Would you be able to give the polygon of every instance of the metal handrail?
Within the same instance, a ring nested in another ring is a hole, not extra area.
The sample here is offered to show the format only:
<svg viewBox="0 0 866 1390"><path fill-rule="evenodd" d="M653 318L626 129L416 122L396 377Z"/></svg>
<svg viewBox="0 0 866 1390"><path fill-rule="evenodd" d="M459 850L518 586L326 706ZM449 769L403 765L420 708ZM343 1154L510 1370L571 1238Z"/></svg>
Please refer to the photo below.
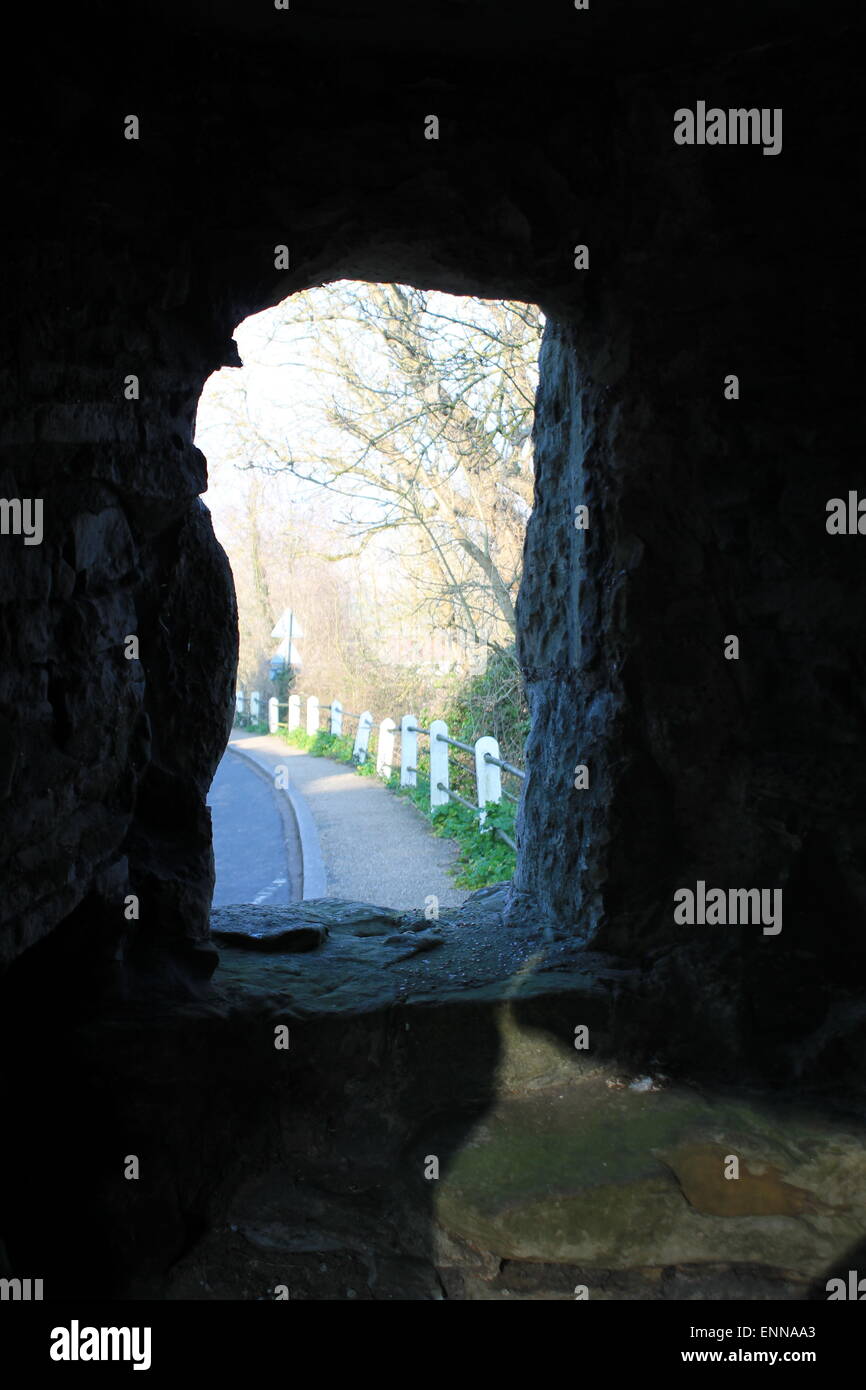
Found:
<svg viewBox="0 0 866 1390"><path fill-rule="evenodd" d="M437 741L444 742L468 752L474 756L475 750L473 746L452 738L448 736L437 734Z"/></svg>
<svg viewBox="0 0 866 1390"><path fill-rule="evenodd" d="M483 756L486 763L497 766L502 770L522 780L526 780L527 775L525 771L506 761L495 757L486 751ZM435 739L457 748L475 757L475 746L437 732ZM433 737L431 730L418 726L409 726L404 730L394 720L394 734L409 733ZM439 783L438 789L444 791L452 799L459 801L469 809L477 811L477 807L459 794ZM516 843L504 832L495 827L495 832L516 852ZM360 721L362 715L342 709L341 714L345 718ZM502 788L502 795L515 804L519 804L519 798ZM332 713L332 705L319 705L319 713ZM279 701L278 709L289 709L289 702ZM416 774L420 771L418 767L407 767L407 771ZM295 692L299 699L308 698L300 692ZM374 718L372 727L376 727Z"/></svg>
<svg viewBox="0 0 866 1390"><path fill-rule="evenodd" d="M484 761L497 766L506 771L524 780L527 774L520 769L509 763L494 757L489 753L484 753Z"/></svg>
<svg viewBox="0 0 866 1390"><path fill-rule="evenodd" d="M440 782L437 785L437 789L446 793L449 798L458 801L474 813L478 813L479 808L458 793L453 791ZM498 827L492 827L493 833L505 842L516 853L517 847L514 840Z"/></svg>
<svg viewBox="0 0 866 1390"><path fill-rule="evenodd" d="M446 793L450 798L460 802L473 812L477 812L479 808L458 793L452 790L441 783L437 783L437 789Z"/></svg>

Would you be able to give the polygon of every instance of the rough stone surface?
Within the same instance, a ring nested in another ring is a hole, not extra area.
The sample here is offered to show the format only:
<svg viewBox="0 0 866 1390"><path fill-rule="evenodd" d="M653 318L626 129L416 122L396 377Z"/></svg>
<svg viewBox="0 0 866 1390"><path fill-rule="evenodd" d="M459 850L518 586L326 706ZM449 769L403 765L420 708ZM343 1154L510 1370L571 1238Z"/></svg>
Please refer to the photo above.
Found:
<svg viewBox="0 0 866 1390"><path fill-rule="evenodd" d="M601 1070L578 1081L498 1099L466 1141L436 1191L436 1219L452 1234L503 1259L554 1262L613 1269L729 1263L784 1269L806 1286L865 1233L863 1125L811 1114L803 1105L782 1110L762 1096L706 1097L677 1086L643 1094L626 1085L614 1089L610 1076ZM724 1178L729 1154L740 1160L739 1179ZM437 1152L438 1135L424 1135L429 1152Z"/></svg>
<svg viewBox="0 0 866 1390"><path fill-rule="evenodd" d="M6 1068L0 1081L0 1109L20 1122L21 1141L2 1153L3 1235L8 1273L40 1268L53 1296L268 1300L279 1283L296 1299L572 1298L577 1282L604 1298L823 1298L826 1275L866 1239L863 1103L854 1096L827 1097L804 1088L785 1097L762 1088L671 1080L653 1062L620 1049L616 1024L623 993L640 983L598 955L583 973L569 959L573 941L547 943L491 921L490 892L440 927L441 947L418 955L401 949L419 923L376 918L361 905L327 900L246 914L249 925L282 936L329 928L321 947L302 954L225 948L208 1000L137 1002L84 1020L52 1004L53 1029L22 989L3 1001L1 1045L29 1058L28 1068ZM140 1154L142 1181L125 1183L113 1154ZM55 1136L75 1127L76 1140L58 1166ZM742 1162L739 1183L724 1180L724 1163L732 1153ZM575 1019L589 1027L590 1049L575 1048ZM243 919L239 910L223 910L214 925ZM431 1155L439 1162L438 1178L426 1176ZM288 1027L287 1048L274 1041Z"/></svg>
<svg viewBox="0 0 866 1390"><path fill-rule="evenodd" d="M309 923L285 923L273 907L247 905L243 907L224 907L212 916L211 931L213 939L235 948L290 953L311 951L322 945L327 936L327 926Z"/></svg>

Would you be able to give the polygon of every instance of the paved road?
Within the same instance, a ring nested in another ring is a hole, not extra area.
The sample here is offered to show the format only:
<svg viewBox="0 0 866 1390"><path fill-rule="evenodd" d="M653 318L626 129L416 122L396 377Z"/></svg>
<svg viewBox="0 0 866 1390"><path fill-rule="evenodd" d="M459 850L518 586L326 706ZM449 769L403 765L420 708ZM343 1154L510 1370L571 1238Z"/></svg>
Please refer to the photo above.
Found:
<svg viewBox="0 0 866 1390"><path fill-rule="evenodd" d="M454 843L435 836L424 818L411 803L392 794L374 779L359 776L343 764L302 753L277 738L234 731L231 742L273 773L278 766L288 768L293 794L303 799L314 823L327 878L325 896L359 901L400 910L424 910L429 894L438 897L440 907L459 906L470 890L458 888L448 871L458 855Z"/></svg>
<svg viewBox="0 0 866 1390"><path fill-rule="evenodd" d="M216 870L215 907L249 903L262 904L280 904L296 900L297 867L289 864L285 833L274 791L267 781L239 757L227 750L218 768L208 796L212 816Z"/></svg>

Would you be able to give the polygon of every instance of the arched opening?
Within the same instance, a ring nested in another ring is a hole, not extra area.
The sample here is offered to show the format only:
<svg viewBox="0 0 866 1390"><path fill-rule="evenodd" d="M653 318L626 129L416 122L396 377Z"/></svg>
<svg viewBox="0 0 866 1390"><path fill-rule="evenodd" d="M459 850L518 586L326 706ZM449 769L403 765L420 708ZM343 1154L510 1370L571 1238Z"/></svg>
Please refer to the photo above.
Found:
<svg viewBox="0 0 866 1390"><path fill-rule="evenodd" d="M209 488L205 499L231 564L238 602L240 644L235 729L210 791L216 868L215 907L247 902L257 906L327 895L438 917L438 908L458 907L469 891L510 881L516 861L515 821L523 780L528 708L516 652L516 603L534 487L531 441L543 316L533 305L426 293L407 286L341 282L299 294L241 324L235 336L242 365L223 368L207 381L198 410L196 442L208 458ZM281 849L280 824L294 822ZM385 784L401 801L375 794Z"/></svg>

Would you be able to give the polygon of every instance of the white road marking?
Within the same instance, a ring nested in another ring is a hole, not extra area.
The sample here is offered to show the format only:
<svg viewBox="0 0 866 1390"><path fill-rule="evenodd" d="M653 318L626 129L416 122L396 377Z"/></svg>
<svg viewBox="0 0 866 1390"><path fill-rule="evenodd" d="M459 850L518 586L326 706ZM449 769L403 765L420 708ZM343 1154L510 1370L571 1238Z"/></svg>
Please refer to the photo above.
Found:
<svg viewBox="0 0 866 1390"><path fill-rule="evenodd" d="M265 889L256 896L252 901L254 905L259 905L264 903L279 888L287 884L287 877L278 877Z"/></svg>

